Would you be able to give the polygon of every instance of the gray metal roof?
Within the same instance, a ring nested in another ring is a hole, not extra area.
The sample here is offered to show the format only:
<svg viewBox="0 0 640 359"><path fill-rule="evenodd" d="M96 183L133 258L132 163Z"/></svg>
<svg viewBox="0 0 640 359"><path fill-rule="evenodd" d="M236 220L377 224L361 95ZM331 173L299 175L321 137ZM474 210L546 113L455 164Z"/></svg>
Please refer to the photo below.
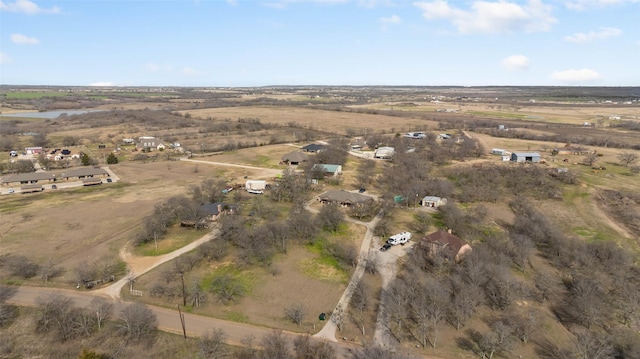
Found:
<svg viewBox="0 0 640 359"><path fill-rule="evenodd" d="M83 177L97 175L108 175L107 171L101 168L85 167L79 167L81 168L76 168L69 170L62 174L62 177L66 178L75 177Z"/></svg>
<svg viewBox="0 0 640 359"><path fill-rule="evenodd" d="M2 183L26 182L29 182L43 180L52 180L56 177L53 174L45 172L33 172L31 173L25 173L17 174L5 177L2 179Z"/></svg>

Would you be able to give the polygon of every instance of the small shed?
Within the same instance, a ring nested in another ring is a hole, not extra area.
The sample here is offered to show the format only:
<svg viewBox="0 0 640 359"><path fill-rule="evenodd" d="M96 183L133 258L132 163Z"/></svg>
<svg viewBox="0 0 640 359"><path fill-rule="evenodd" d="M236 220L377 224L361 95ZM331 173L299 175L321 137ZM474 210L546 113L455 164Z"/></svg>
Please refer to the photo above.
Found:
<svg viewBox="0 0 640 359"><path fill-rule="evenodd" d="M539 163L541 159L540 154L536 152L515 152L511 154L511 161L513 162L522 163L526 162L535 163Z"/></svg>
<svg viewBox="0 0 640 359"><path fill-rule="evenodd" d="M492 149L492 154L495 155L506 155L507 153L507 151L503 149L495 148Z"/></svg>
<svg viewBox="0 0 640 359"><path fill-rule="evenodd" d="M421 200L421 205L424 207L429 207L436 208L440 206L441 205L445 205L447 204L447 200L448 199L435 196L426 196Z"/></svg>
<svg viewBox="0 0 640 359"><path fill-rule="evenodd" d="M265 180L247 180L245 184L245 188L247 191L252 190L265 190L267 184Z"/></svg>

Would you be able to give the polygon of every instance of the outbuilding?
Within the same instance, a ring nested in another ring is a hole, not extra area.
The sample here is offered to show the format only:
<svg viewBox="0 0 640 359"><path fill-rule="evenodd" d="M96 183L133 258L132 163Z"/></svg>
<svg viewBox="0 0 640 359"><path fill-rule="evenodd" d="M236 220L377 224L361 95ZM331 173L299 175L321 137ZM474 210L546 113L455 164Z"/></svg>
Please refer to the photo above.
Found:
<svg viewBox="0 0 640 359"><path fill-rule="evenodd" d="M535 152L513 152L511 155L511 160L512 162L523 163L527 162L534 163L539 163L541 159L539 153Z"/></svg>
<svg viewBox="0 0 640 359"><path fill-rule="evenodd" d="M395 153L395 149L392 147L380 147L375 150L374 154L374 158L383 159L391 159Z"/></svg>
<svg viewBox="0 0 640 359"><path fill-rule="evenodd" d="M447 200L448 199L435 196L426 196L421 200L421 205L424 207L429 207L436 208L442 205L446 205L447 204Z"/></svg>
<svg viewBox="0 0 640 359"><path fill-rule="evenodd" d="M252 190L255 191L262 191L266 189L267 184L265 180L247 180L245 184L245 189L248 191Z"/></svg>

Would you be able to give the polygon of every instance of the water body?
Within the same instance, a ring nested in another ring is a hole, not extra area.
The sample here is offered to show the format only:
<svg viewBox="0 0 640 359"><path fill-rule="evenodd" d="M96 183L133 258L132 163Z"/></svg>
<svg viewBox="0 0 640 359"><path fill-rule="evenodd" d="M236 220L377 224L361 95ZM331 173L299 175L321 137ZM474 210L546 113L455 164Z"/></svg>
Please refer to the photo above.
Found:
<svg viewBox="0 0 640 359"><path fill-rule="evenodd" d="M54 119L58 117L62 114L72 115L83 114L90 112L100 111L98 110L54 110L56 111L34 112L13 113L1 114L0 113L0 117L10 117L27 118L50 119Z"/></svg>

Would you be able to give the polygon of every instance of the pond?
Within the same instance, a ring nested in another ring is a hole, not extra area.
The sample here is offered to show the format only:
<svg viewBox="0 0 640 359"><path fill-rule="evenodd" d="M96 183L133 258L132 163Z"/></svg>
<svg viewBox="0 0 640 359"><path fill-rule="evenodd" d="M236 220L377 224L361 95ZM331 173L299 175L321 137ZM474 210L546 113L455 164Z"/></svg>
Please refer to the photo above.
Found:
<svg viewBox="0 0 640 359"><path fill-rule="evenodd" d="M83 114L85 113L98 111L100 110L53 110L55 111L33 112L11 113L4 113L0 114L0 117L9 117L28 118L49 119L53 119L58 117L62 114L72 115Z"/></svg>

